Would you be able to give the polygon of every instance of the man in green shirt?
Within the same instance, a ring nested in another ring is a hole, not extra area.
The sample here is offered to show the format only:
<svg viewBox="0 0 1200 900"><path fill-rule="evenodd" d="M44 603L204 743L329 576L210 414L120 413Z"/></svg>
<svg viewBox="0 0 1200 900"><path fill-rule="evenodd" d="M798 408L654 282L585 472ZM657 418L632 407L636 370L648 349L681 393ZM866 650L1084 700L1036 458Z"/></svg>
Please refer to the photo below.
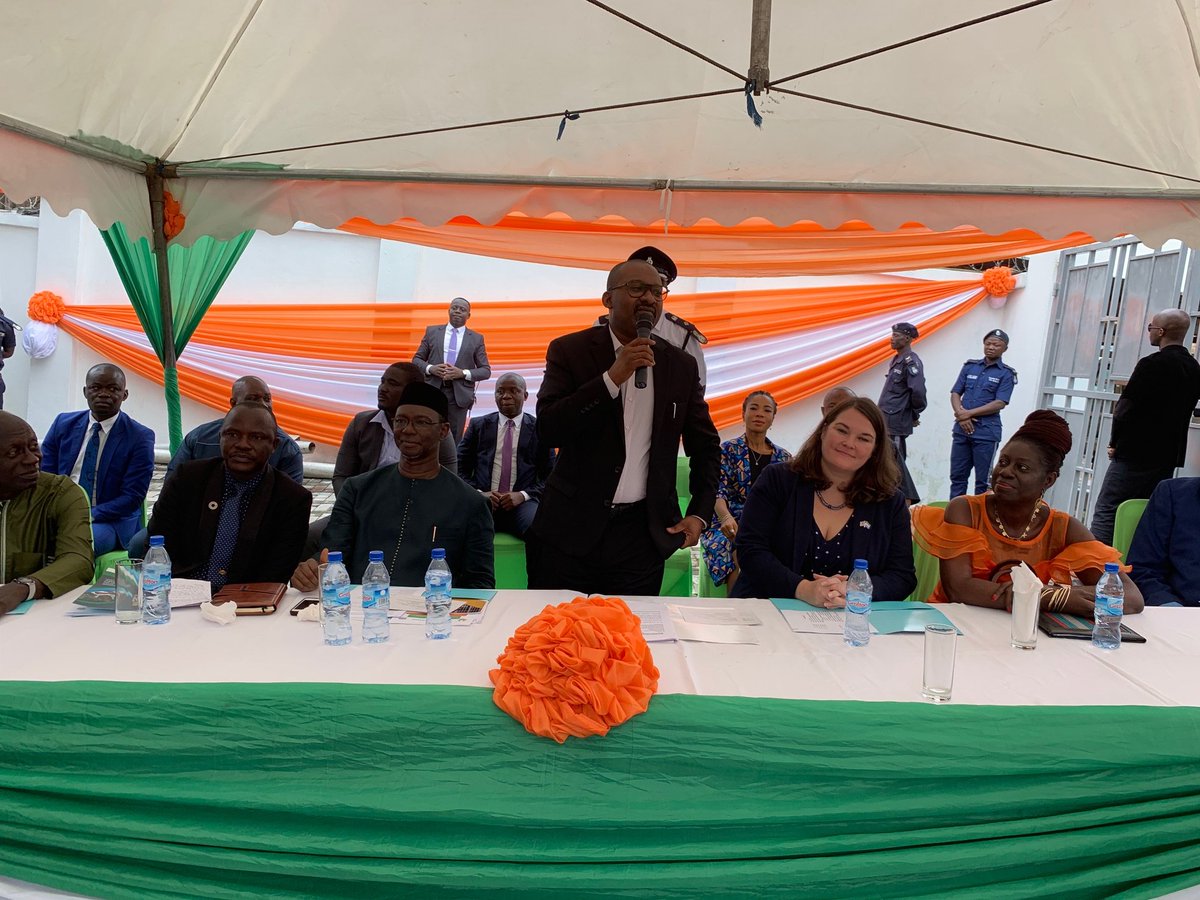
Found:
<svg viewBox="0 0 1200 900"><path fill-rule="evenodd" d="M10 612L26 600L60 595L90 581L94 566L91 536L90 510L87 495L67 476L54 475L40 471L41 453L36 435L26 422L13 414L0 411L0 615Z"/></svg>
<svg viewBox="0 0 1200 900"><path fill-rule="evenodd" d="M392 423L401 461L347 479L343 484L322 540L326 548L343 552L351 581L360 583L371 550L382 550L393 586L421 586L433 547L443 548L456 588L494 588L494 525L489 505L482 494L438 463L438 446L448 431L448 403L443 392L423 382L412 382L404 388ZM318 564L312 559L301 562L292 577L292 585L302 591L318 588Z"/></svg>

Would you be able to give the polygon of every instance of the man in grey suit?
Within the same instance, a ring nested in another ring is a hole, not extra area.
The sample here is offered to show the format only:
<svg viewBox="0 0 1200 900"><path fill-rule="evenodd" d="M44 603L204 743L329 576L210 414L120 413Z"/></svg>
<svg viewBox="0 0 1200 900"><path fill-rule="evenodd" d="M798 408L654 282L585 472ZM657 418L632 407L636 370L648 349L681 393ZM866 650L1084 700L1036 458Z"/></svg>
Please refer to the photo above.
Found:
<svg viewBox="0 0 1200 900"><path fill-rule="evenodd" d="M449 409L450 434L456 442L463 437L468 412L475 403L476 384L491 377L491 372L482 335L465 327L471 313L469 302L463 298L455 298L450 304L448 312L448 324L428 327L412 360L425 377L426 383L442 391L448 399Z"/></svg>

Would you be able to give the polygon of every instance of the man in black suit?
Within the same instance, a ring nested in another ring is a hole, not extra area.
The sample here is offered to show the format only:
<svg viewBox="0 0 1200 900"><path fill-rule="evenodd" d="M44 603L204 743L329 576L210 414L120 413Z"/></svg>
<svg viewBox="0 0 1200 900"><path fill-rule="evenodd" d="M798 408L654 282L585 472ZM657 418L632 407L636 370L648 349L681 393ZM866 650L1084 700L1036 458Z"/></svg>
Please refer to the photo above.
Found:
<svg viewBox="0 0 1200 900"><path fill-rule="evenodd" d="M267 462L278 445L277 425L271 410L262 403L246 402L233 407L223 421L220 434L221 458L183 462L165 483L148 526L150 535L163 535L175 576L209 581L216 592L229 583L258 582L287 582L298 562L305 540L313 495Z"/></svg>
<svg viewBox="0 0 1200 900"><path fill-rule="evenodd" d="M469 302L463 298L455 298L448 307L448 325L428 326L412 362L420 369L428 384L442 391L447 397L450 413L451 435L456 442L462 438L468 413L475 403L476 384L491 377L491 372L482 334L465 327L471 313Z"/></svg>
<svg viewBox="0 0 1200 900"><path fill-rule="evenodd" d="M551 448L538 439L535 416L523 413L523 406L528 397L526 383L519 374L510 372L501 376L496 382L495 397L498 412L472 419L459 446L459 473L465 481L487 496L497 530L523 538L536 514L545 481L552 467Z"/></svg>
<svg viewBox="0 0 1200 900"><path fill-rule="evenodd" d="M664 341L637 337L637 320L643 316L653 325L661 315L665 287L656 268L643 260L630 260L611 269L602 301L610 313L608 327L593 327L555 339L547 349L547 365L537 404L539 438L560 450L526 541L530 589L564 589L603 594L658 595L666 560L677 548L694 546L712 516L718 480L720 453L719 439L703 395L695 359ZM690 460L690 503L682 520L674 483L680 439ZM646 388L636 388L635 371L646 367Z"/></svg>

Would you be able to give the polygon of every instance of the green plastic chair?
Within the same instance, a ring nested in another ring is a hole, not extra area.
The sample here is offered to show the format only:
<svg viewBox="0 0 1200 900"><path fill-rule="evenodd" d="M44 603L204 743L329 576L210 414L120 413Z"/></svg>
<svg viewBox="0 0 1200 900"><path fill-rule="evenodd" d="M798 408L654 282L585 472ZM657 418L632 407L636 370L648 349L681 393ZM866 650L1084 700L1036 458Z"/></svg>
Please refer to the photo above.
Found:
<svg viewBox="0 0 1200 900"><path fill-rule="evenodd" d="M681 516L686 515L687 507L690 501L690 460L686 455L677 457L676 488L679 501Z"/></svg>
<svg viewBox="0 0 1200 900"><path fill-rule="evenodd" d="M511 535L497 532L494 537L494 571L497 589L525 590L528 586L525 545L524 541Z"/></svg>
<svg viewBox="0 0 1200 900"><path fill-rule="evenodd" d="M93 580L93 584L98 583L106 571L115 568L117 562L129 559L128 551L123 550L118 550L103 554L95 560L95 564Z"/></svg>
<svg viewBox="0 0 1200 900"><path fill-rule="evenodd" d="M914 541L913 546L914 564L917 576L917 586L906 600L918 602L926 602L935 590L940 580L940 560L923 549ZM927 506L945 509L949 501L932 501Z"/></svg>
<svg viewBox="0 0 1200 900"><path fill-rule="evenodd" d="M1116 512L1113 541L1113 547L1118 550L1122 561L1124 562L1133 538L1148 501L1147 499L1130 499L1121 503Z"/></svg>
<svg viewBox="0 0 1200 900"><path fill-rule="evenodd" d="M693 584L692 555L690 548L684 548L676 551L667 559L665 563L663 580L659 595L667 597L691 597Z"/></svg>
<svg viewBox="0 0 1200 900"><path fill-rule="evenodd" d="M698 596L704 598L728 598L728 583L723 583L719 585L714 584L706 566L701 562L702 570L699 577L699 589Z"/></svg>

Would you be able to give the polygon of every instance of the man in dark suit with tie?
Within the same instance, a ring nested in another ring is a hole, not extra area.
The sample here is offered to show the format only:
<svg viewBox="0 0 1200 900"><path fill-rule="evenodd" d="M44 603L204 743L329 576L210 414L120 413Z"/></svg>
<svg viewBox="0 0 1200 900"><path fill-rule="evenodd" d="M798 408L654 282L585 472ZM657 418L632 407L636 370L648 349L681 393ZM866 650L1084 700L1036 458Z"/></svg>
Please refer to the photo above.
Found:
<svg viewBox="0 0 1200 900"><path fill-rule="evenodd" d="M454 298L449 307L447 325L429 326L412 360L425 377L426 383L443 391L447 398L450 412L451 435L456 442L463 436L467 415L474 403L477 383L489 379L491 372L482 334L465 327L471 313L469 302L463 298Z"/></svg>
<svg viewBox="0 0 1200 900"><path fill-rule="evenodd" d="M658 595L666 559L678 548L694 546L713 515L721 449L692 357L663 340L638 337L636 322L643 317L652 325L660 318L666 288L656 267L643 260L629 260L611 269L602 301L610 313L608 327L592 327L554 340L547 349L547 365L537 403L539 439L560 450L527 539L529 587L607 594ZM686 516L680 518L675 476L680 439L690 460L690 500ZM646 387L636 388L635 371L646 367Z"/></svg>
<svg viewBox="0 0 1200 900"><path fill-rule="evenodd" d="M94 552L97 556L126 546L140 526L142 510L154 468L154 433L121 411L121 405L128 397L124 372L115 365L104 363L91 367L86 376L84 393L90 410L58 414L42 442L42 470L53 474L68 475L81 486L91 501Z"/></svg>
<svg viewBox="0 0 1200 900"><path fill-rule="evenodd" d="M313 495L268 463L279 442L276 421L270 408L260 402L248 401L235 405L223 419L219 436L221 457L182 462L164 485L148 527L149 533L163 535L175 576L210 581L214 592L231 583L258 582L286 583L298 563L305 539Z"/></svg>
<svg viewBox="0 0 1200 900"><path fill-rule="evenodd" d="M496 382L495 397L498 412L472 419L458 448L460 476L468 483L487 496L497 530L523 538L535 516L545 480L552 467L551 448L538 439L535 416L522 412L528 396L525 380L518 374L510 372L501 376Z"/></svg>

